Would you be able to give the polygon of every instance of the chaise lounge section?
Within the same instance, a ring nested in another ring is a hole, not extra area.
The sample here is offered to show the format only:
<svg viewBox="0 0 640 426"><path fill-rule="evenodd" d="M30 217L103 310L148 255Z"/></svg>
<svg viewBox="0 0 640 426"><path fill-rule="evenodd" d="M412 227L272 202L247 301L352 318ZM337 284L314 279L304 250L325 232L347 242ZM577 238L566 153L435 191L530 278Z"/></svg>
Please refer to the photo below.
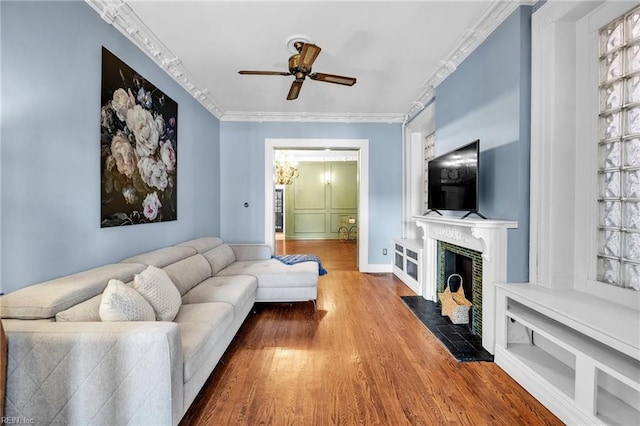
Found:
<svg viewBox="0 0 640 426"><path fill-rule="evenodd" d="M35 424L136 424L165 425L178 424L251 311L255 302L286 302L313 301L317 298L318 264L311 261L288 266L272 258L270 246L255 244L226 244L217 237L201 238L131 257L118 262L27 287L0 298L0 312L8 339L8 360L5 416L32 419ZM117 279L131 287L135 278L151 267L164 271L180 294L181 302L173 321L135 321L113 322L101 321L100 307L103 300L103 292L110 280Z"/></svg>

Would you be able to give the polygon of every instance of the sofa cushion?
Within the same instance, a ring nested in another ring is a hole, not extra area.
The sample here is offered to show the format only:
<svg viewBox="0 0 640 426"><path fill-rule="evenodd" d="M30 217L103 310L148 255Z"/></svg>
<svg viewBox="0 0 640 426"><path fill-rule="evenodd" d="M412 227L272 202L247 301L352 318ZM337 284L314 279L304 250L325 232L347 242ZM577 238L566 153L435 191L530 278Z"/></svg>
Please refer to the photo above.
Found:
<svg viewBox="0 0 640 426"><path fill-rule="evenodd" d="M102 294L100 294L90 299L73 306L71 308L58 312L55 316L56 321L61 322L78 322L97 321L101 321L99 310Z"/></svg>
<svg viewBox="0 0 640 426"><path fill-rule="evenodd" d="M127 258L122 260L121 263L136 263L154 266L158 268L163 268L168 265L172 264L181 260L189 257L197 253L196 249L189 247L165 247L160 249Z"/></svg>
<svg viewBox="0 0 640 426"><path fill-rule="evenodd" d="M178 313L181 303L181 297L180 293L170 278L164 270L149 265L149 267L134 277L133 286L149 303L153 308L155 312L157 320L164 321L172 321Z"/></svg>
<svg viewBox="0 0 640 426"><path fill-rule="evenodd" d="M318 278L318 266L317 262L303 262L292 265L287 265L275 259L269 259L267 260L245 261L238 261L218 272L217 276L221 276L240 275L247 274L255 276L258 280L258 287L272 287L276 288L291 287L313 287L317 286Z"/></svg>
<svg viewBox="0 0 640 426"><path fill-rule="evenodd" d="M255 301L255 297L257 286L257 280L254 276L246 275L235 275L237 276L219 277L213 277L206 280L186 293L182 298L182 303L187 304L209 302L226 302L232 304L235 308L239 308L243 306L253 298Z"/></svg>
<svg viewBox="0 0 640 426"><path fill-rule="evenodd" d="M182 246L190 247L196 249L198 253L203 253L219 246L223 244L223 240L219 238L215 237L203 237L184 242L176 245L178 247L184 247Z"/></svg>
<svg viewBox="0 0 640 426"><path fill-rule="evenodd" d="M117 279L123 281L130 281L135 274L143 271L146 265L136 264L110 264L26 287L3 296L0 299L0 313L2 318L31 319L52 318L59 312L102 293L110 279Z"/></svg>
<svg viewBox="0 0 640 426"><path fill-rule="evenodd" d="M236 261L259 260L264 260L272 258L272 251L271 247L265 244L229 244L233 251L235 256Z"/></svg>
<svg viewBox="0 0 640 426"><path fill-rule="evenodd" d="M164 270L178 289L181 295L183 295L192 288L211 276L211 267L203 255L197 254L172 264L165 267Z"/></svg>
<svg viewBox="0 0 640 426"><path fill-rule="evenodd" d="M99 311L101 320L104 321L155 321L155 313L152 306L134 289L126 285L121 281L113 279L109 282L102 295Z"/></svg>
<svg viewBox="0 0 640 426"><path fill-rule="evenodd" d="M195 372L199 370L210 353L215 350L220 340L232 323L234 318L234 311L232 305L222 302L213 302L209 303L202 303L182 305L179 312L174 321L178 324L181 334L184 364L183 365L183 379L185 383L189 381Z"/></svg>
<svg viewBox="0 0 640 426"><path fill-rule="evenodd" d="M236 257L234 252L229 245L224 244L206 252L203 255L209 263L211 268L211 275L214 276L221 270L232 264L232 263L236 261Z"/></svg>

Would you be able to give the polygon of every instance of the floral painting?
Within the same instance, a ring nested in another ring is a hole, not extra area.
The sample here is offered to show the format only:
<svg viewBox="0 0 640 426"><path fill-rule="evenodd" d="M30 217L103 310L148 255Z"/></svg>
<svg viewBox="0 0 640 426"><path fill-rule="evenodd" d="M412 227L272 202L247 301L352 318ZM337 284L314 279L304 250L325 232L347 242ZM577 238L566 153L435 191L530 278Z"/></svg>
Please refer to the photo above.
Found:
<svg viewBox="0 0 640 426"><path fill-rule="evenodd" d="M177 103L103 47L102 54L101 133L101 227L107 227L177 220Z"/></svg>

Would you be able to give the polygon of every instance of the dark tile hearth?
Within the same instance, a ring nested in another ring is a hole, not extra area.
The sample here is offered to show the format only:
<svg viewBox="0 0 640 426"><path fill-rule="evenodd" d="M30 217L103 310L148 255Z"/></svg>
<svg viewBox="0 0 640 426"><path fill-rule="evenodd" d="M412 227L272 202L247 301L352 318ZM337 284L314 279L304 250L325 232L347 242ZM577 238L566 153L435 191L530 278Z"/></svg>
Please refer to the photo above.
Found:
<svg viewBox="0 0 640 426"><path fill-rule="evenodd" d="M420 296L400 296L403 301L414 314L441 342L458 362L465 362L484 361L493 362L494 359L492 355L482 347L481 337L472 333L468 325L460 325L452 324L448 317L442 316L440 307L437 303L426 300Z"/></svg>

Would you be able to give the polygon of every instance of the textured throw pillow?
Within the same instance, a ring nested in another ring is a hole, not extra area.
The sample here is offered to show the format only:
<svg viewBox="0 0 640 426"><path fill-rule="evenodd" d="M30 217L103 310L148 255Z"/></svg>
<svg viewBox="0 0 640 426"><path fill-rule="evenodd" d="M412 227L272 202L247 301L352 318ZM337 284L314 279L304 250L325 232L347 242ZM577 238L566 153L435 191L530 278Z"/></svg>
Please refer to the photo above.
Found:
<svg viewBox="0 0 640 426"><path fill-rule="evenodd" d="M102 321L155 321L155 313L152 306L134 289L126 285L122 281L111 279L108 283L102 295L99 311L100 317Z"/></svg>
<svg viewBox="0 0 640 426"><path fill-rule="evenodd" d="M149 303L153 308L157 319L161 321L171 321L176 317L181 305L181 296L179 291L165 271L150 265L149 267L139 274L135 275L134 279L133 286Z"/></svg>

